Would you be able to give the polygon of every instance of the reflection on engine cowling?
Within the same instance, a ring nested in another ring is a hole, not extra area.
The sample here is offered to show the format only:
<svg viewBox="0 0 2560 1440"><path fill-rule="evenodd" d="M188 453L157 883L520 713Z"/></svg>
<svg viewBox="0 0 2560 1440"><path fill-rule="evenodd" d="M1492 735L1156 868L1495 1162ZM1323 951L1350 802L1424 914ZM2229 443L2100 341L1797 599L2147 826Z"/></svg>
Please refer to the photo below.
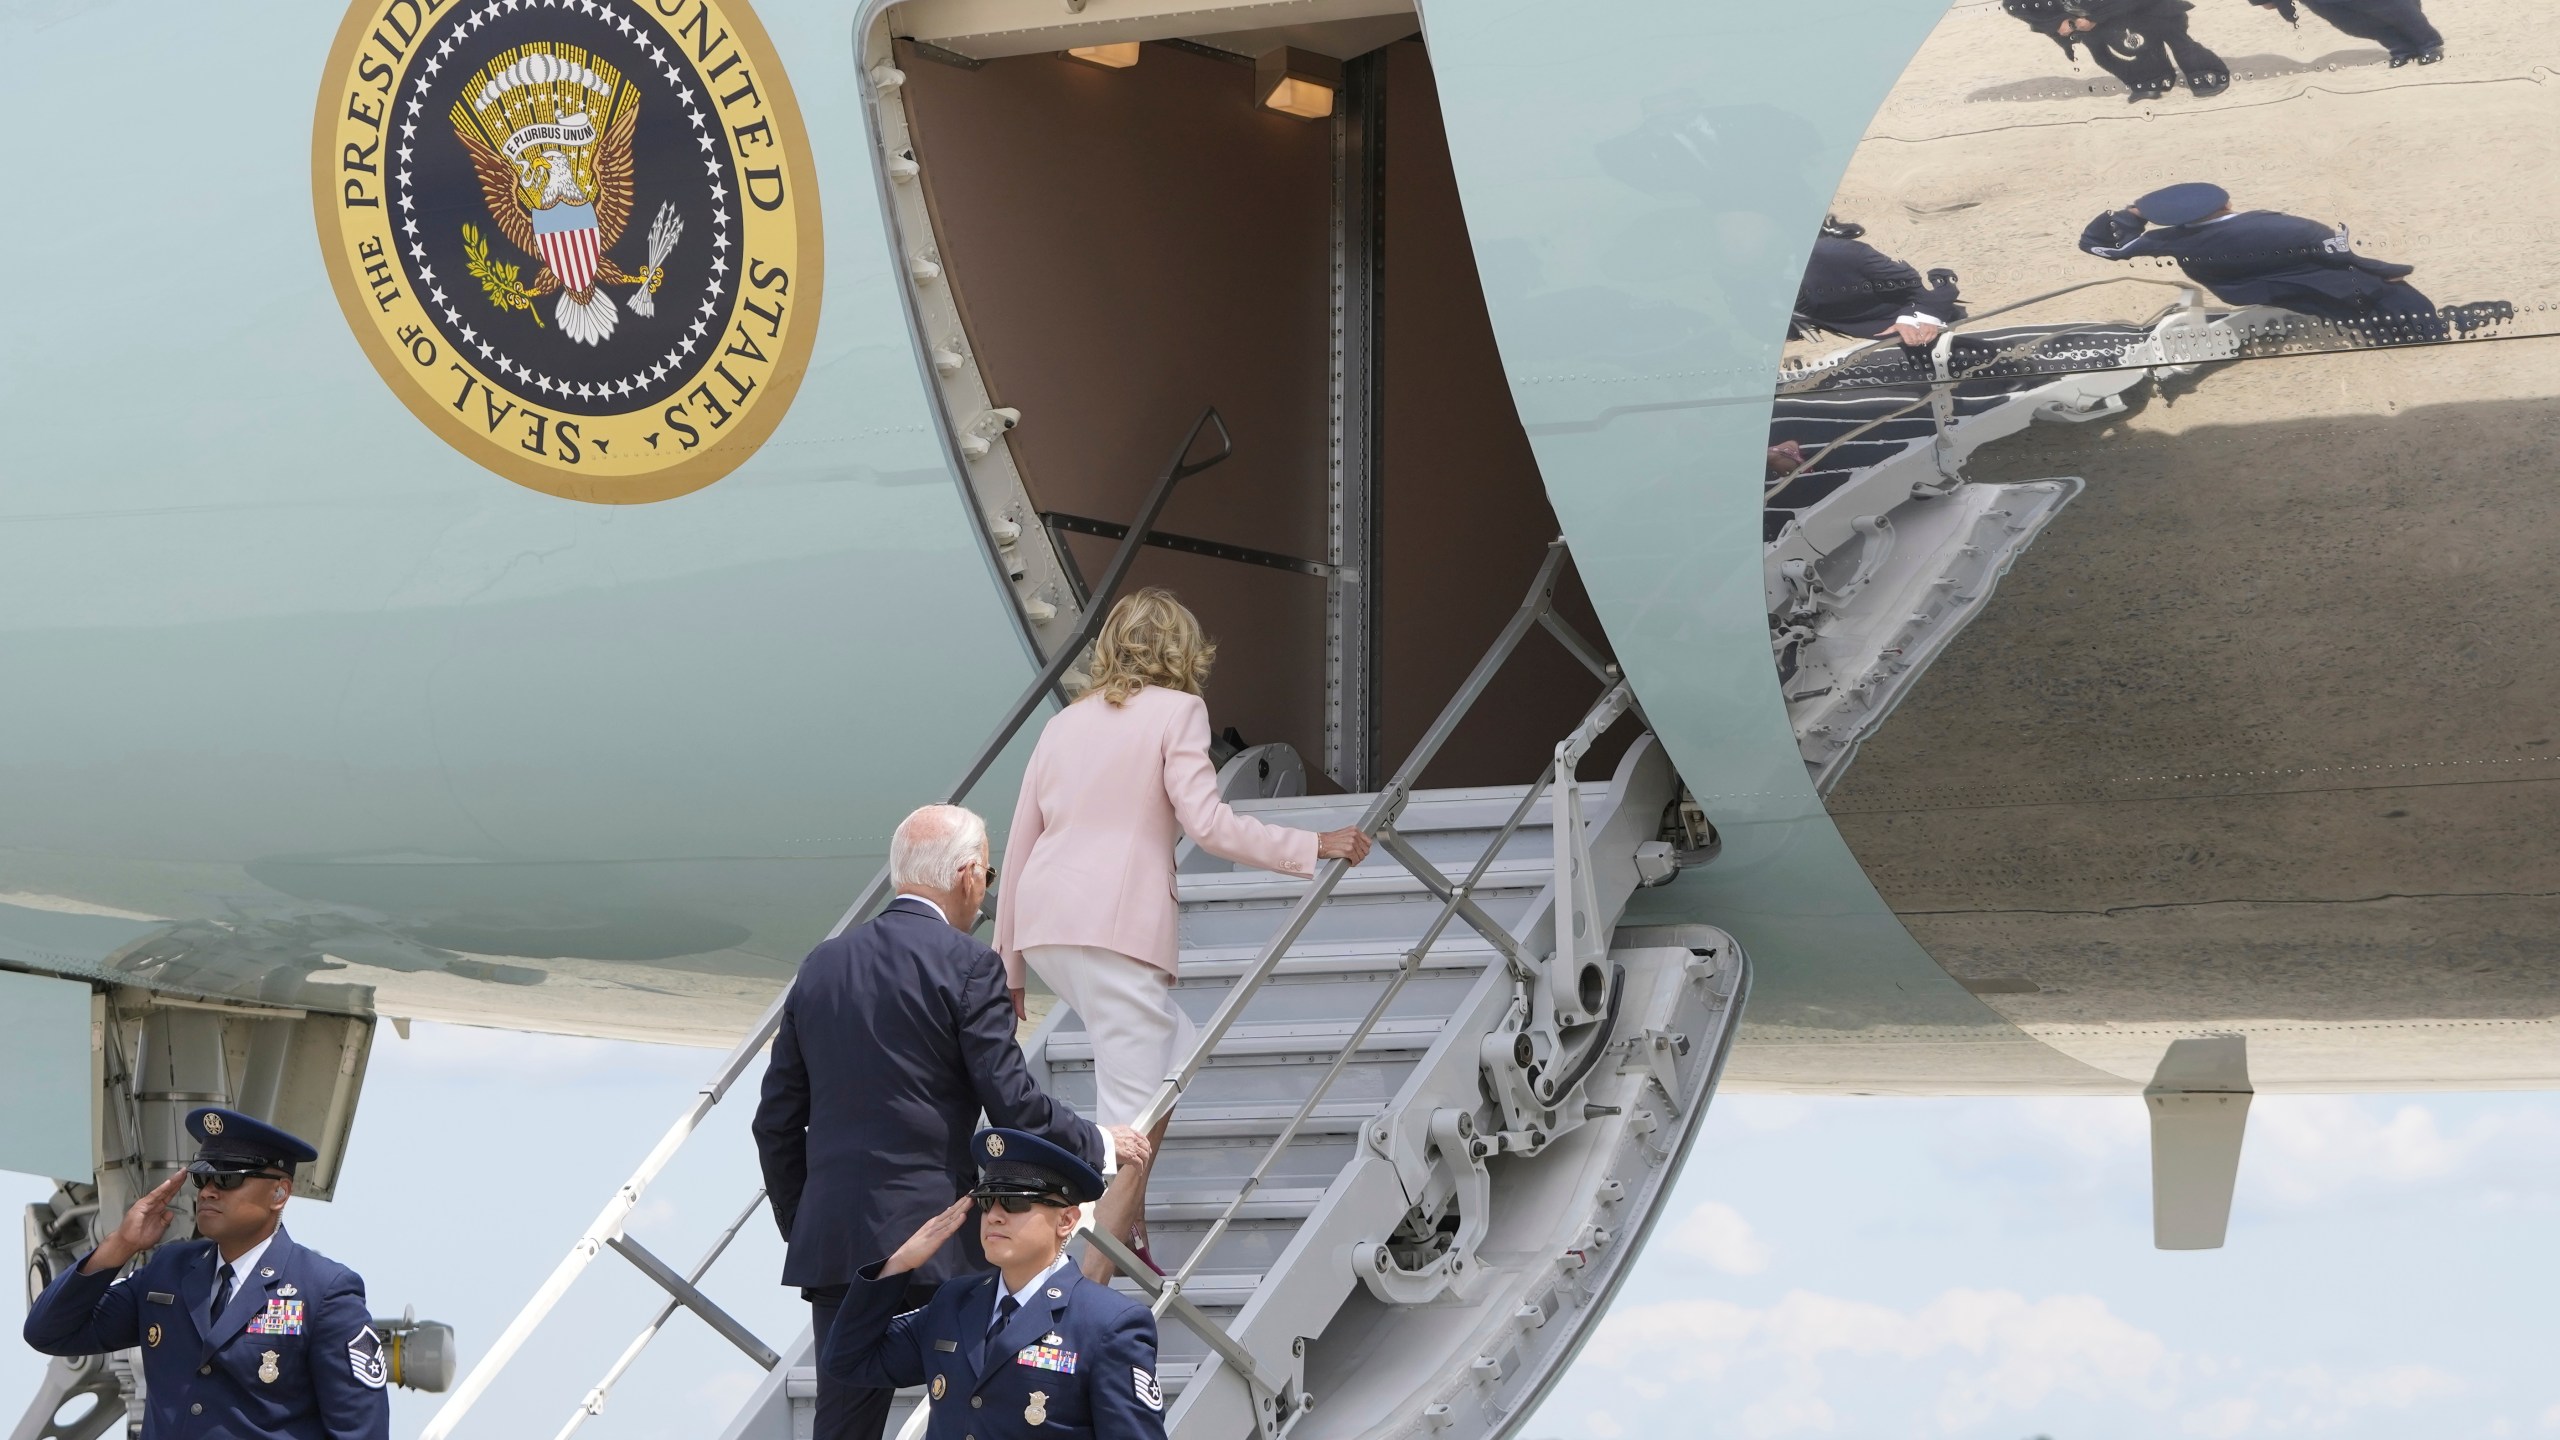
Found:
<svg viewBox="0 0 2560 1440"><path fill-rule="evenodd" d="M1775 665L1807 765L1870 878L1944 966L2032 981L1998 1007L2050 1038L2078 1024L2233 1012L2212 993L2248 977L2251 1014L2547 1016L2551 1004L2488 978L2560 936L2560 855L2535 817L2560 769L2560 601L2549 555L2560 552L2560 319L2543 255L2560 222L2548 142L2560 129L2560 11L2479 0L2013 0L1950 9L1857 149L1799 287L1766 460L1764 581Z"/></svg>

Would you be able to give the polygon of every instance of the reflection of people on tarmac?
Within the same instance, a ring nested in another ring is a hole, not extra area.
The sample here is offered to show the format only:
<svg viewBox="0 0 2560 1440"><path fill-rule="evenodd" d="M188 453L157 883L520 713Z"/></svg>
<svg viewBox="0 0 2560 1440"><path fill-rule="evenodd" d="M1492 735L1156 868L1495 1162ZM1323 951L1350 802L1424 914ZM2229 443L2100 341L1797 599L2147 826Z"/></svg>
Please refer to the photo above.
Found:
<svg viewBox="0 0 2560 1440"><path fill-rule="evenodd" d="M1801 280L1790 333L1798 339L1815 329L1873 340L1891 335L1907 347L1921 347L1932 343L1946 326L1965 317L1954 271L1934 268L1925 279L1912 267L1863 242L1864 228L1827 216Z"/></svg>
<svg viewBox="0 0 2560 1440"><path fill-rule="evenodd" d="M2301 4L2346 35L2379 43L2389 51L2391 67L2396 68L2412 63L2430 65L2443 59L2444 38L2423 12L2421 0L2298 0ZM2250 0L2253 4L2276 8L2289 20L2296 18L2294 0Z"/></svg>
<svg viewBox="0 0 2560 1440"><path fill-rule="evenodd" d="M2185 183L2147 193L2128 208L2101 214L2084 229L2079 248L2106 260L2171 257L2188 277L2229 305L2265 305L2355 326L2376 342L2444 339L2447 325L2431 300L2404 279L2416 267L2355 255L2346 228L2270 211L2233 212L2227 190L2209 183Z"/></svg>
<svg viewBox="0 0 2560 1440"><path fill-rule="evenodd" d="M2093 61L2127 85L2131 102L2158 98L2172 91L2182 71L2192 92L2200 97L2222 93L2230 84L2229 68L2220 56L2191 36L2188 27L2189 0L2002 0L2006 11L2055 40L2069 57L2077 44L2087 44Z"/></svg>

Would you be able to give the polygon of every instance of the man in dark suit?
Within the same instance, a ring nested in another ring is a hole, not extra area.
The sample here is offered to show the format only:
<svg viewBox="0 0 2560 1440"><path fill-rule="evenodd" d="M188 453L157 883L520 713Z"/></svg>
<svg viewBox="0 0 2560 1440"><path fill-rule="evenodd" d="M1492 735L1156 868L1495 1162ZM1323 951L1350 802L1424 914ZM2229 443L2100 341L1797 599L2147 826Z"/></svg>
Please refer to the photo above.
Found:
<svg viewBox="0 0 2560 1440"><path fill-rule="evenodd" d="M2302 4L2343 33L2385 45L2392 69L2414 63L2426 66L2443 60L2445 39L2425 14L2420 0L2301 0ZM2250 0L2254 4L2278 9L2288 21L2296 21L2295 7L2287 0Z"/></svg>
<svg viewBox="0 0 2560 1440"><path fill-rule="evenodd" d="M1829 216L1823 224L1799 286L1791 327L1799 339L1816 329L1870 340L1892 335L1907 347L1927 347L1947 325L1966 317L1953 270L1933 269L1925 279L1910 265L1889 256L1863 241L1864 227Z"/></svg>
<svg viewBox="0 0 2560 1440"><path fill-rule="evenodd" d="M2002 0L2006 11L2052 37L2069 57L2081 43L2088 46L2092 60L2127 85L2129 102L2157 99L2172 91L2182 71L2193 93L2202 98L2228 90L2231 72L2221 57L2190 34L2188 16L2194 7L2188 0Z"/></svg>
<svg viewBox="0 0 2560 1440"><path fill-rule="evenodd" d="M382 1341L371 1325L362 1279L344 1266L296 1244L279 1226L296 1165L317 1160L316 1149L285 1131L235 1111L207 1106L187 1115L200 1152L189 1166L139 1199L95 1250L53 1282L28 1310L25 1340L42 1353L68 1358L139 1349L148 1393L143 1433L155 1440L221 1436L239 1440L385 1440L388 1434L387 1363ZM190 1178L197 1180L195 1239L163 1246L178 1190ZM116 1272L146 1250L150 1258L121 1282Z"/></svg>
<svg viewBox="0 0 2560 1440"><path fill-rule="evenodd" d="M892 841L891 870L899 895L873 919L815 947L795 977L772 1049L753 1128L772 1209L788 1246L783 1282L803 1289L821 1348L859 1268L883 1256L972 1185L976 1169L969 1143L981 1109L993 1125L1037 1135L1099 1170L1145 1164L1145 1138L1125 1128L1106 1134L1037 1087L1015 1037L1016 1013L999 956L971 936L993 876L984 821L959 806L928 806L906 817ZM893 1392L857 1387L820 1371L816 1440L879 1440ZM909 1279L918 1305L944 1281L987 1268L974 1231Z"/></svg>

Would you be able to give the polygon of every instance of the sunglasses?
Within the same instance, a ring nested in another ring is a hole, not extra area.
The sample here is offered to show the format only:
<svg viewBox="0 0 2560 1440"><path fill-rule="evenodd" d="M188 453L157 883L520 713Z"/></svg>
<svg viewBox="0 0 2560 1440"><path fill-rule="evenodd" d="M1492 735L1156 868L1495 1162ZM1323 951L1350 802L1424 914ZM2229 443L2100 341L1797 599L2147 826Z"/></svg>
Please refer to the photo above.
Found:
<svg viewBox="0 0 2560 1440"><path fill-rule="evenodd" d="M1042 1195L1038 1196L1008 1192L977 1192L973 1196L979 1211L983 1212L999 1208L1010 1214L1024 1214L1036 1207L1063 1208L1067 1202L1061 1197Z"/></svg>
<svg viewBox="0 0 2560 1440"><path fill-rule="evenodd" d="M283 1179L282 1175L271 1172L244 1172L226 1171L194 1176L200 1187L229 1192L236 1191L251 1179Z"/></svg>

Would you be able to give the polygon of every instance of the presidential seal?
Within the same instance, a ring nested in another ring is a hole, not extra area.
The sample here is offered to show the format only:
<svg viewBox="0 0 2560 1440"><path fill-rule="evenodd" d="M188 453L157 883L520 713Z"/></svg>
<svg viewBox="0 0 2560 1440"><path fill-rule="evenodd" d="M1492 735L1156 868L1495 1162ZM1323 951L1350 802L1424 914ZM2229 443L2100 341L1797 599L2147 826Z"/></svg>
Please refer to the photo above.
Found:
<svg viewBox="0 0 2560 1440"><path fill-rule="evenodd" d="M782 419L809 361L821 286L819 210L805 134L785 75L746 0L358 0L339 29L315 116L314 199L323 251L340 305L372 364L412 413L465 455L506 478L553 495L602 504L668 499L710 484L748 458Z"/></svg>

